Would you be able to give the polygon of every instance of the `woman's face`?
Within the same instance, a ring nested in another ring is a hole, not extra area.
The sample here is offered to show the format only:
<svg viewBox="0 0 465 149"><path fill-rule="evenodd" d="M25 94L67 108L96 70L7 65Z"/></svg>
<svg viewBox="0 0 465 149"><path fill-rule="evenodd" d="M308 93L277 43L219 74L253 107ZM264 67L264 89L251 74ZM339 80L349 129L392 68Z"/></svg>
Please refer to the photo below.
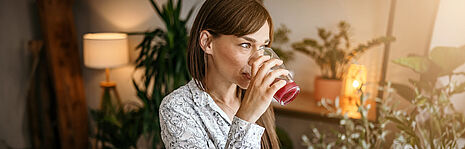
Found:
<svg viewBox="0 0 465 149"><path fill-rule="evenodd" d="M269 31L270 31L268 23L265 23L257 32L247 35L240 37L233 35L221 35L217 38L213 38L211 42L211 53L208 53L208 69L215 69L209 72L219 73L219 75L228 81L237 85L243 89L245 89L249 86L250 78L251 66L247 64L251 55L261 47L264 47L268 45L270 41L269 37Z"/></svg>

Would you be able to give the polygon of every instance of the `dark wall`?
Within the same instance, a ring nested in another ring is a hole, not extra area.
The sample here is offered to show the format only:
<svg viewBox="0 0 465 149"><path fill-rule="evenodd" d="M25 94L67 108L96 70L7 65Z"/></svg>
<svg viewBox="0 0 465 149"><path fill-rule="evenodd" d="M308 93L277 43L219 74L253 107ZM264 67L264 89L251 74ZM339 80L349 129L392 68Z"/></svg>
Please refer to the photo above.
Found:
<svg viewBox="0 0 465 149"><path fill-rule="evenodd" d="M26 47L28 40L39 39L40 34L37 11L34 1L30 0L0 0L0 149L9 147L14 148L25 148L29 147L28 135L26 123L26 111L25 104L29 78L30 70L30 54Z"/></svg>

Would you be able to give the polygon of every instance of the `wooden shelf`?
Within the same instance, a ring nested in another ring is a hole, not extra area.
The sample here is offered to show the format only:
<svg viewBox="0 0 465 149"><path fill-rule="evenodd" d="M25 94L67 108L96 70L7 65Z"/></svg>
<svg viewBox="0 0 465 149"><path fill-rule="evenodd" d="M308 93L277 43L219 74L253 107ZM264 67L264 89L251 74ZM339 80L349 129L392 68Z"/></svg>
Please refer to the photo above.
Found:
<svg viewBox="0 0 465 149"><path fill-rule="evenodd" d="M276 113L291 116L302 118L306 118L322 120L336 121L339 119L335 118L331 118L326 115L332 111L329 111L323 107L317 105L317 101L313 99L313 94L310 92L301 92L296 98L296 99L287 105L283 106L279 105L278 103L274 102L272 104ZM375 120L376 118L376 106L372 106L372 107L369 112L369 116L368 116L370 120ZM374 105L375 102L369 102Z"/></svg>

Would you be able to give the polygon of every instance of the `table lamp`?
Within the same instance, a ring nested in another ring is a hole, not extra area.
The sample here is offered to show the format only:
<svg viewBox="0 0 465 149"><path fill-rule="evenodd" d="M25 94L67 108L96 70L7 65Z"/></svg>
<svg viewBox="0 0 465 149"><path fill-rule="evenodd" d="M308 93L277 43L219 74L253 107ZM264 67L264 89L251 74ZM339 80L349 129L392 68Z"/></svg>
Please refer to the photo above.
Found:
<svg viewBox="0 0 465 149"><path fill-rule="evenodd" d="M355 64L351 64L348 69L344 79L344 83L343 89L344 87L344 93L342 103L342 108L344 112L347 112L348 116L354 118L360 118L360 114L358 112L358 108L357 104L362 104L364 103L360 103L360 98L361 94L360 90L363 91L367 90L365 85L367 81L367 71L365 66L363 65Z"/></svg>
<svg viewBox="0 0 465 149"><path fill-rule="evenodd" d="M83 36L84 61L84 65L87 67L97 69L105 69L106 75L106 79L100 83L102 90L102 98L99 106L101 110L106 110L106 106L113 105L110 96L112 90L115 95L118 106L122 105L121 104L121 100L117 91L115 82L110 81L110 74L109 69L121 66L126 64L129 62L128 45L127 35L122 33L88 33Z"/></svg>

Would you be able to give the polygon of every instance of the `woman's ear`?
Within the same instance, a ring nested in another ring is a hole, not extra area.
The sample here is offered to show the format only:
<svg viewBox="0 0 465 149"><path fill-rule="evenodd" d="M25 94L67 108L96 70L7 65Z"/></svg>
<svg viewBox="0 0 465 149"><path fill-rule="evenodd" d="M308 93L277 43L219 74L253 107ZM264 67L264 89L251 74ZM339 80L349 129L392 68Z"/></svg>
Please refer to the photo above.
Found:
<svg viewBox="0 0 465 149"><path fill-rule="evenodd" d="M213 52L212 47L212 43L213 35L209 32L206 30L202 30L200 34L200 38L199 43L203 51L207 54L212 54Z"/></svg>

